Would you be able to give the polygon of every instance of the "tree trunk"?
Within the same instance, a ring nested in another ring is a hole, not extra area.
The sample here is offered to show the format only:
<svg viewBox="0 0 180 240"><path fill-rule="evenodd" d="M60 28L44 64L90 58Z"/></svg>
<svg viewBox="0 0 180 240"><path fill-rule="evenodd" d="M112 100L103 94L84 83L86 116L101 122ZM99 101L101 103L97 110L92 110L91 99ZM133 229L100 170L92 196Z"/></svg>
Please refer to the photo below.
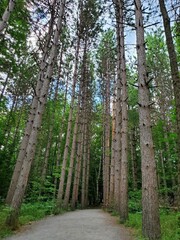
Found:
<svg viewBox="0 0 180 240"><path fill-rule="evenodd" d="M165 197L165 201L166 203L168 199L167 188L166 176L164 163L163 150L160 150L160 155L161 165L163 177L163 181L164 193Z"/></svg>
<svg viewBox="0 0 180 240"><path fill-rule="evenodd" d="M173 40L170 23L170 19L167 12L164 0L159 0L160 10L161 10L164 26L166 38L166 42L168 50L170 62L171 71L171 75L172 77L174 90L175 102L176 113L177 131L177 146L178 164L178 199L177 199L179 209L180 207L180 93L179 95L180 89L180 76L178 68L177 58L174 45Z"/></svg>
<svg viewBox="0 0 180 240"><path fill-rule="evenodd" d="M16 0L9 0L9 1L8 5L3 14L2 19L0 22L0 35L1 35L3 30L7 27L7 24L11 14L14 9Z"/></svg>
<svg viewBox="0 0 180 240"><path fill-rule="evenodd" d="M137 47L138 69L138 93L139 115L140 137L141 158L142 164L141 163L142 175L142 219L143 235L149 239L155 240L159 239L161 234L160 231L159 206L157 181L156 167L153 144L151 126L150 105L150 101L147 75L145 50L144 31L141 0L135 0L135 7L136 29Z"/></svg>
<svg viewBox="0 0 180 240"><path fill-rule="evenodd" d="M0 102L1 102L4 96L4 93L6 89L9 78L9 72L8 72L4 83L3 86L0 97Z"/></svg>
<svg viewBox="0 0 180 240"><path fill-rule="evenodd" d="M28 181L30 171L32 162L34 157L36 144L37 140L38 132L41 125L42 117L42 115L44 111L51 77L52 77L53 69L57 55L59 39L62 27L62 21L64 13L65 1L65 0L60 4L59 9L59 15L56 26L53 42L53 44L49 54L49 59L46 74L42 73L42 75L44 75L43 81L43 85L41 91L38 103L38 106L35 115L31 133L29 137L28 145L27 145L25 157L23 162L21 172L19 177L18 182L11 204L12 210L9 217L8 217L6 222L10 226L14 228L17 227L19 211L21 206L26 188Z"/></svg>
<svg viewBox="0 0 180 240"><path fill-rule="evenodd" d="M67 98L68 84L68 80L67 81L66 88L64 96L64 102L63 115L62 113L63 118L62 120L61 127L57 140L57 151L56 162L55 167L57 172L58 171L60 170L60 166L61 152L62 136L65 122L66 118L65 120L65 115L67 103ZM55 188L54 191L54 197L56 197L57 187L57 185L59 177L55 176L54 183ZM68 77L66 78L68 79Z"/></svg>
<svg viewBox="0 0 180 240"><path fill-rule="evenodd" d="M85 206L88 206L88 200L89 186L89 182L90 166L90 138L88 133L88 139L87 154L87 165L86 178L85 193ZM89 131L88 132L89 134Z"/></svg>
<svg viewBox="0 0 180 240"><path fill-rule="evenodd" d="M104 201L105 207L108 207L109 203L109 196L110 178L110 85L109 66L109 62L107 58L106 67L106 71L105 84L105 125L105 161L105 170L104 168L105 174L105 185L104 187L106 188L105 192Z"/></svg>
<svg viewBox="0 0 180 240"><path fill-rule="evenodd" d="M115 5L116 21L116 26L117 46L117 72L116 91L116 120L115 139L115 175L114 198L115 210L119 212L120 204L120 172L121 154L121 121L122 117L121 116L122 112L121 99L121 81L120 64L121 60L120 59L120 34L119 21L120 15L119 17L118 5L116 1Z"/></svg>
<svg viewBox="0 0 180 240"><path fill-rule="evenodd" d="M51 147L53 136L54 124L55 118L55 114L57 110L57 103L58 93L60 81L61 68L62 62L63 49L61 49L60 60L60 65L58 71L58 78L55 90L54 99L53 98L54 104L54 109L52 113L52 116L50 116L49 128L48 137L47 146L46 148L44 161L43 166L41 178L41 191L43 187L46 177L46 175L48 167L48 163Z"/></svg>
<svg viewBox="0 0 180 240"><path fill-rule="evenodd" d="M35 92L31 106L31 108L27 122L24 132L24 136L21 142L18 156L15 167L13 173L5 202L8 204L11 204L13 196L15 191L22 166L24 158L25 158L26 150L31 132L37 108L41 90L43 83L43 79L45 70L47 66L47 62L48 54L50 43L54 20L52 15L47 36L46 43L44 47L44 52L41 61L40 67L40 71L36 87Z"/></svg>
<svg viewBox="0 0 180 240"><path fill-rule="evenodd" d="M131 157L132 173L132 177L133 189L134 191L137 190L137 161L136 150L136 146L137 138L136 140L135 130L136 132L135 128L133 128L130 133L130 141Z"/></svg>
<svg viewBox="0 0 180 240"><path fill-rule="evenodd" d="M77 74L79 58L80 39L81 38L78 38L77 47L76 49L75 64L73 78L72 95L69 114L67 131L65 147L63 158L63 160L61 174L59 186L57 200L57 207L60 208L62 203L63 193L64 189L65 173L65 172L67 161L69 151L70 139L72 127L72 121L73 111L74 107L75 93L77 78Z"/></svg>
<svg viewBox="0 0 180 240"><path fill-rule="evenodd" d="M73 140L71 149L70 164L69 168L67 181L65 195L64 199L64 203L63 205L66 209L68 206L70 195L70 190L72 182L72 178L73 170L75 155L77 141L77 137L79 125L80 118L79 113L80 115L80 100L79 98L78 108L76 118L74 130L73 136Z"/></svg>
<svg viewBox="0 0 180 240"><path fill-rule="evenodd" d="M121 222L125 222L127 220L128 216L128 123L127 102L128 97L127 92L127 88L126 67L125 56L124 35L124 14L123 9L124 11L124 5L123 1L119 0L119 15L120 41L120 50L121 66L120 64L121 69L121 73L122 93L122 113L121 140L121 160L120 187L120 220Z"/></svg>
<svg viewBox="0 0 180 240"><path fill-rule="evenodd" d="M80 126L80 132L79 130L78 140L77 155L75 171L75 173L73 185L72 199L71 204L72 209L74 209L78 199L79 180L80 179L81 167L82 158L83 144L83 127L84 129L83 121Z"/></svg>
<svg viewBox="0 0 180 240"><path fill-rule="evenodd" d="M87 121L86 123L87 119L87 116L85 116L86 121L85 119L84 124L85 122L84 129L84 134L83 149L83 158L82 173L82 179L81 194L81 207L82 209L85 208L85 191L86 179L87 163Z"/></svg>
<svg viewBox="0 0 180 240"><path fill-rule="evenodd" d="M115 167L115 137L116 121L116 115L115 117L116 111L116 105L115 98L114 96L113 103L112 120L112 135L111 152L111 157L110 174L110 188L109 199L110 207L113 207L114 201L114 183ZM114 84L115 86L115 83ZM115 96L115 93L114 94Z"/></svg>

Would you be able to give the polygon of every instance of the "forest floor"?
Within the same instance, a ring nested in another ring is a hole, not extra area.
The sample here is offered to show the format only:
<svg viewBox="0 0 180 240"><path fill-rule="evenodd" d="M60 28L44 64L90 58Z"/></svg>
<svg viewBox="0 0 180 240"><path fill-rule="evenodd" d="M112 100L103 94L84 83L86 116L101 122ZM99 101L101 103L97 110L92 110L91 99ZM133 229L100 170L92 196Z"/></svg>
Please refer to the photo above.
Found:
<svg viewBox="0 0 180 240"><path fill-rule="evenodd" d="M71 212L66 213L62 215L52 216L36 222L34 222L30 225L23 226L15 235L4 239L9 240L70 240L131 240L133 239L129 230L124 227L117 222L117 218L111 216L107 213L100 209L90 209L86 210L79 210Z"/></svg>

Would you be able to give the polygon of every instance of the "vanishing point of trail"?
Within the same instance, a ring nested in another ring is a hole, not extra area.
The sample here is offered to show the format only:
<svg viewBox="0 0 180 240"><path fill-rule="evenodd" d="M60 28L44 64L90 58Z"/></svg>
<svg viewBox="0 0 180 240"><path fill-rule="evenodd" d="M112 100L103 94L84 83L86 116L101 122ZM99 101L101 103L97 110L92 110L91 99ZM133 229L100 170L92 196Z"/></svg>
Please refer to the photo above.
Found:
<svg viewBox="0 0 180 240"><path fill-rule="evenodd" d="M13 236L5 239L8 240L131 240L133 239L127 229L117 223L115 218L106 213L99 209L91 209L87 210L80 210L63 214L61 215L50 217L34 223L22 232L20 232Z"/></svg>

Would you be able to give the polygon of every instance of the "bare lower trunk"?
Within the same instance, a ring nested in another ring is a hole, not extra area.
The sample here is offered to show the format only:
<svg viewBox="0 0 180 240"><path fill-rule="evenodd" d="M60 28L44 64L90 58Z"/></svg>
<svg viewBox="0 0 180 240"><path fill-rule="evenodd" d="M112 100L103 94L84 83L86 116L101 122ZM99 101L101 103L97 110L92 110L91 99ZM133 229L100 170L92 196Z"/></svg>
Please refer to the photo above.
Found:
<svg viewBox="0 0 180 240"><path fill-rule="evenodd" d="M96 178L96 203L100 204L98 203L100 203L99 192L99 182L101 174L102 162L102 157L99 162L98 172Z"/></svg>
<svg viewBox="0 0 180 240"><path fill-rule="evenodd" d="M150 99L149 94L147 74L146 65L145 44L144 37L144 31L141 0L135 0L136 31L137 43L138 70L138 93L139 115L140 137L141 158L142 164L141 163L142 173L142 219L143 235L149 239L154 240L159 239L161 234L160 231L159 206L157 180L156 167L154 151L152 136L151 126L150 105Z"/></svg>
<svg viewBox="0 0 180 240"><path fill-rule="evenodd" d="M120 55L120 37L119 18L120 18L118 9L117 0L115 4L116 22L116 26L117 46L117 72L116 91L116 120L115 139L115 175L114 198L115 210L119 212L120 204L120 173L121 155L121 126L122 122L121 120L122 118L121 113L122 115L121 96L121 81L120 62L121 62Z"/></svg>
<svg viewBox="0 0 180 240"><path fill-rule="evenodd" d="M60 60L60 65L58 71L58 78L55 90L54 99L53 98L54 104L54 109L52 113L52 116L50 116L49 125L48 139L45 154L43 166L41 178L41 190L43 189L46 176L48 168L49 154L50 156L51 145L53 137L53 135L55 116L57 110L58 92L60 83L60 79L61 69L62 59L63 49L61 49ZM49 111L48 112L49 114ZM40 193L41 195L41 192Z"/></svg>
<svg viewBox="0 0 180 240"><path fill-rule="evenodd" d="M80 39L79 37L78 39L76 51L75 64L73 78L72 95L69 114L67 131L65 147L63 158L63 160L61 174L59 186L57 198L57 206L60 207L61 207L63 195L64 187L65 176L65 172L67 161L69 151L70 139L72 127L72 120L74 105L75 97L75 93L77 78L77 74L79 57Z"/></svg>
<svg viewBox="0 0 180 240"><path fill-rule="evenodd" d="M135 134L135 129L134 127L131 131L130 136L130 143L131 157L132 173L132 177L133 189L134 191L137 190L137 163L136 148L136 142L137 140Z"/></svg>
<svg viewBox="0 0 180 240"><path fill-rule="evenodd" d="M57 140L57 152L55 167L56 172L58 173L60 169L60 166L61 152L62 136L65 122L66 118L65 120L65 116L67 101L67 94L68 86L68 82L67 80L66 88L64 96L64 105L63 112L62 116L63 116L60 130ZM54 187L55 185L54 192L54 197L56 197L58 181L59 177L58 178L56 174L54 181ZM68 77L67 78L68 80Z"/></svg>
<svg viewBox="0 0 180 240"><path fill-rule="evenodd" d="M83 158L82 173L82 179L81 194L81 208L85 208L85 191L86 179L87 163L87 122L85 122L85 124L84 129L85 127L84 134L83 149ZM87 120L87 115L86 118Z"/></svg>
<svg viewBox="0 0 180 240"><path fill-rule="evenodd" d="M59 7L59 17L57 21L56 28L54 36L53 43L51 50L49 54L49 59L46 74L43 73L44 76L43 81L43 85L41 90L37 109L35 115L33 124L30 136L29 137L28 143L27 145L25 157L22 164L22 167L20 175L18 179L18 184L17 184L11 204L12 210L10 215L7 220L7 224L13 227L16 227L20 208L22 203L26 188L28 181L30 171L32 162L34 158L35 150L37 139L39 129L41 125L42 117L43 112L44 112L50 81L52 75L56 57L57 57L58 45L59 38L62 26L62 19L64 14L64 10L65 2L64 0Z"/></svg>
<svg viewBox="0 0 180 240"><path fill-rule="evenodd" d="M88 206L88 200L89 186L89 181L90 167L90 139L88 135L88 139L87 154L87 165L86 178L85 193L85 206Z"/></svg>
<svg viewBox="0 0 180 240"><path fill-rule="evenodd" d="M121 137L121 163L120 184L120 220L121 222L125 222L127 220L128 216L128 138L128 123L127 102L128 97L127 92L127 87L126 68L125 55L124 34L124 5L123 1L119 0L119 12L120 20L119 18L120 38L120 51L121 65L121 69L122 97L122 116Z"/></svg>
<svg viewBox="0 0 180 240"><path fill-rule="evenodd" d="M160 150L160 157L161 165L163 176L163 182L164 192L165 198L165 202L167 202L168 196L167 191L167 187L166 176L164 162L163 152L164 151Z"/></svg>
<svg viewBox="0 0 180 240"><path fill-rule="evenodd" d="M80 115L80 102L78 103L78 107L77 114L75 124L73 136L73 140L71 149L70 164L68 173L68 177L66 187L65 195L64 199L64 203L63 205L66 209L68 206L70 195L70 190L72 182L72 178L73 170L75 155L77 141L77 137L80 118L79 113Z"/></svg>
<svg viewBox="0 0 180 240"><path fill-rule="evenodd" d="M115 167L115 133L116 123L115 118L116 118L115 116L116 112L115 103L115 99L113 99L113 105L112 122L112 135L111 152L111 157L110 174L110 188L109 199L110 207L113 207L114 199L114 183Z"/></svg>
<svg viewBox="0 0 180 240"><path fill-rule="evenodd" d="M106 66L106 70L107 72L105 82L106 82L105 87L105 170L104 168L105 174L105 185L104 187L106 188L105 193L104 199L105 201L104 203L106 208L107 207L109 206L109 196L110 178L110 85L109 66L109 62L107 59Z"/></svg>
<svg viewBox="0 0 180 240"><path fill-rule="evenodd" d="M171 75L172 77L174 90L175 102L176 113L177 131L177 147L178 165L178 202L177 200L179 209L180 207L180 93L180 74L178 68L177 58L175 48L174 46L172 33L170 23L170 19L167 12L164 0L159 0L160 10L161 10L164 26L166 38L166 41L169 55L171 71Z"/></svg>
<svg viewBox="0 0 180 240"><path fill-rule="evenodd" d="M40 71L35 91L35 94L31 105L31 109L29 115L24 132L24 135L20 145L20 148L18 156L15 167L13 173L5 202L8 204L10 204L12 200L15 191L22 166L24 158L25 158L26 150L31 132L34 121L35 116L38 104L38 100L40 96L41 89L43 84L43 79L45 70L47 66L47 63L46 63L48 55L49 47L51 38L53 21L53 17L52 16L51 22L49 26L49 31L47 37L45 46L43 56L41 60Z"/></svg>
<svg viewBox="0 0 180 240"><path fill-rule="evenodd" d="M75 171L73 186L72 199L71 203L71 207L74 209L78 199L79 180L80 179L81 167L82 158L83 144L83 125L81 122L80 131L78 136L78 140L77 155Z"/></svg>

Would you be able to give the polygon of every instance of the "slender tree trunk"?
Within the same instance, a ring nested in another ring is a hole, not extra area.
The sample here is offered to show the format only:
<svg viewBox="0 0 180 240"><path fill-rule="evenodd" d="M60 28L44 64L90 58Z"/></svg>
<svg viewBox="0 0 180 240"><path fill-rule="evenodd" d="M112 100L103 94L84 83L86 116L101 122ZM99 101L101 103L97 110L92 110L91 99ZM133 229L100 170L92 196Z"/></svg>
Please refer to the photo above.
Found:
<svg viewBox="0 0 180 240"><path fill-rule="evenodd" d="M80 118L79 113L80 115L80 100L79 98L78 108L76 118L74 130L73 136L73 140L71 149L70 164L69 169L67 182L66 187L65 195L64 200L64 204L63 204L66 209L68 206L70 195L70 190L72 182L73 169L75 156L76 147L77 141L77 137L79 125Z"/></svg>
<svg viewBox="0 0 180 240"><path fill-rule="evenodd" d="M27 122L24 132L24 136L21 142L18 156L15 167L13 173L5 202L8 204L11 204L13 196L15 191L22 166L26 153L26 150L30 136L37 108L41 90L43 83L43 79L45 70L47 67L47 63L48 53L50 45L50 43L54 20L53 15L49 26L49 30L47 36L46 43L44 47L44 51L40 66L40 72L39 74L34 97L31 106L31 108Z"/></svg>
<svg viewBox="0 0 180 240"><path fill-rule="evenodd" d="M180 93L180 74L178 68L177 58L175 49L173 41L172 33L170 24L170 20L165 4L164 0L159 0L160 10L161 10L164 26L166 38L166 40L169 56L170 61L171 73L173 82L175 101L176 114L177 130L177 146L178 164L178 199L177 199L179 209L180 207Z"/></svg>
<svg viewBox="0 0 180 240"><path fill-rule="evenodd" d="M9 78L9 74L8 72L5 80L5 81L3 85L4 85L1 92L0 99L0 103L2 101L4 94L4 93L6 89Z"/></svg>
<svg viewBox="0 0 180 240"><path fill-rule="evenodd" d="M116 26L117 46L117 72L116 91L116 117L115 144L115 178L114 197L115 208L119 213L120 203L120 176L121 152L121 121L122 117L121 116L122 112L121 99L121 86L122 88L121 81L120 62L121 62L120 57L120 33L119 20L120 18L118 8L118 2L115 3L116 22Z"/></svg>
<svg viewBox="0 0 180 240"><path fill-rule="evenodd" d="M81 208L85 208L85 190L86 180L87 164L87 121L86 123L87 119L87 116L85 116L84 136L83 147L83 158L82 173L82 179L81 194Z"/></svg>
<svg viewBox="0 0 180 240"><path fill-rule="evenodd" d="M21 206L24 195L28 181L30 171L32 162L34 158L35 150L37 139L39 129L41 125L42 119L42 115L44 111L47 97L48 91L49 86L53 71L53 69L57 55L59 39L62 27L62 20L64 15L65 1L66 0L63 0L59 6L59 16L57 21L56 28L53 40L53 44L49 54L49 59L46 74L43 73L44 76L43 81L43 85L41 91L37 109L35 115L31 133L29 139L28 144L26 150L26 154L22 165L22 169L19 177L18 182L11 204L12 210L9 217L8 217L6 222L10 226L14 228L17 226L18 220L19 211Z"/></svg>
<svg viewBox="0 0 180 240"><path fill-rule="evenodd" d="M103 90L103 104L102 102L103 108L103 115L102 124L103 128L102 143L102 164L103 180L103 207L106 207L106 188L107 190L106 185L106 174L105 159L105 97L104 99L105 94Z"/></svg>
<svg viewBox="0 0 180 240"><path fill-rule="evenodd" d="M66 139L65 148L63 158L63 160L61 174L59 186L57 200L57 204L58 208L61 207L63 195L64 187L65 176L65 172L67 161L69 151L70 139L72 127L72 120L74 105L75 95L75 91L77 79L77 74L79 57L80 39L81 38L78 38L77 47L76 49L75 64L73 78L72 95L70 107L69 117L68 122L67 132Z"/></svg>
<svg viewBox="0 0 180 240"><path fill-rule="evenodd" d="M9 20L11 14L14 9L16 0L9 0L8 6L7 7L4 12L1 20L0 21L0 34L1 34L3 30L7 27L7 24Z"/></svg>
<svg viewBox="0 0 180 240"><path fill-rule="evenodd" d="M60 81L61 67L62 61L63 49L61 49L60 60L60 65L58 71L58 78L55 90L54 99L54 109L50 118L48 137L47 146L46 148L44 161L42 173L41 180L41 191L42 189L43 188L46 177L46 175L48 167L48 163L50 152L52 142L54 126L55 116L57 109L58 92L59 88Z"/></svg>
<svg viewBox="0 0 180 240"><path fill-rule="evenodd" d="M167 191L167 187L166 176L164 163L163 150L160 150L160 158L162 171L163 177L163 182L164 190L165 198L165 202L167 202L168 196Z"/></svg>
<svg viewBox="0 0 180 240"><path fill-rule="evenodd" d="M96 183L96 203L100 204L98 203L100 203L99 192L99 182L101 174L102 162L102 157L99 162L98 173L97 172Z"/></svg>
<svg viewBox="0 0 180 240"><path fill-rule="evenodd" d="M138 87L139 115L140 137L141 156L142 180L142 219L143 235L149 239L155 240L159 239L161 234L160 230L159 207L157 179L155 158L154 151L152 136L151 126L150 105L150 101L147 76L145 48L144 31L141 0L135 0L135 7L136 29L137 47L138 69Z"/></svg>
<svg viewBox="0 0 180 240"><path fill-rule="evenodd" d="M110 193L109 197L110 207L113 207L114 201L114 183L115 167L115 137L116 121L116 115L115 117L116 111L116 105L115 98L114 96L113 103L112 120L112 135L111 152L111 157L110 174ZM114 94L115 96L115 93Z"/></svg>
<svg viewBox="0 0 180 240"><path fill-rule="evenodd" d="M90 139L88 135L88 139L87 154L87 167L86 178L85 193L85 206L88 206L88 200L89 186L89 182L90 168Z"/></svg>
<svg viewBox="0 0 180 240"><path fill-rule="evenodd" d="M67 103L67 96L68 84L68 80L67 81L66 88L64 96L64 105L63 112L62 117L63 115L62 122L59 134L57 140L58 144L57 142L57 153L56 162L55 167L57 172L58 171L60 167L61 151L62 137L65 121L65 115ZM54 197L56 196L57 188L58 179L60 179L56 176L55 175L54 186L55 186L54 193ZM66 78L68 79L68 77Z"/></svg>
<svg viewBox="0 0 180 240"><path fill-rule="evenodd" d="M124 35L124 11L123 13L124 7L124 2L120 0L119 3L119 13L120 19L119 17L120 39L120 51L121 65L121 69L122 97L122 116L121 137L121 164L120 185L120 220L121 222L125 222L127 220L128 216L128 123L127 102L128 97L127 92L127 88L126 67L125 56Z"/></svg>
<svg viewBox="0 0 180 240"><path fill-rule="evenodd" d="M134 191L137 190L137 163L136 148L136 140L137 142L135 134L135 129L134 127L131 131L130 136L130 142L131 156L132 172L132 177L133 189Z"/></svg>
<svg viewBox="0 0 180 240"><path fill-rule="evenodd" d="M88 71L87 66L87 40L85 40L84 53L83 63L82 72L82 78L83 82L82 87L82 101L83 117L84 121L83 122L84 128L83 147L82 172L81 193L81 208L85 208L85 190L86 184L87 166L87 155L88 137L88 96L88 86L89 80L87 74Z"/></svg>
<svg viewBox="0 0 180 240"><path fill-rule="evenodd" d="M169 158L171 157L170 152L170 145L168 139L168 135L167 133L169 132L167 124L164 128L164 139L167 139L167 141L165 141L166 151L165 149L166 153L166 157L167 163L169 169L171 180L172 188L174 188L176 184L175 175L174 177L173 168L173 163L171 159Z"/></svg>
<svg viewBox="0 0 180 240"><path fill-rule="evenodd" d="M73 185L72 199L71 204L72 209L74 209L78 199L79 180L80 179L81 167L82 158L83 144L83 130L84 126L83 121L80 126L80 132L79 130L78 140L77 155L75 171L75 173Z"/></svg>
<svg viewBox="0 0 180 240"><path fill-rule="evenodd" d="M105 185L104 187L106 188L105 193L105 198L104 196L105 203L105 207L108 207L109 203L109 196L110 178L110 84L109 67L109 62L107 59L106 66L106 70L107 72L105 80L106 84L105 82L105 161L105 167L104 165L105 171Z"/></svg>

